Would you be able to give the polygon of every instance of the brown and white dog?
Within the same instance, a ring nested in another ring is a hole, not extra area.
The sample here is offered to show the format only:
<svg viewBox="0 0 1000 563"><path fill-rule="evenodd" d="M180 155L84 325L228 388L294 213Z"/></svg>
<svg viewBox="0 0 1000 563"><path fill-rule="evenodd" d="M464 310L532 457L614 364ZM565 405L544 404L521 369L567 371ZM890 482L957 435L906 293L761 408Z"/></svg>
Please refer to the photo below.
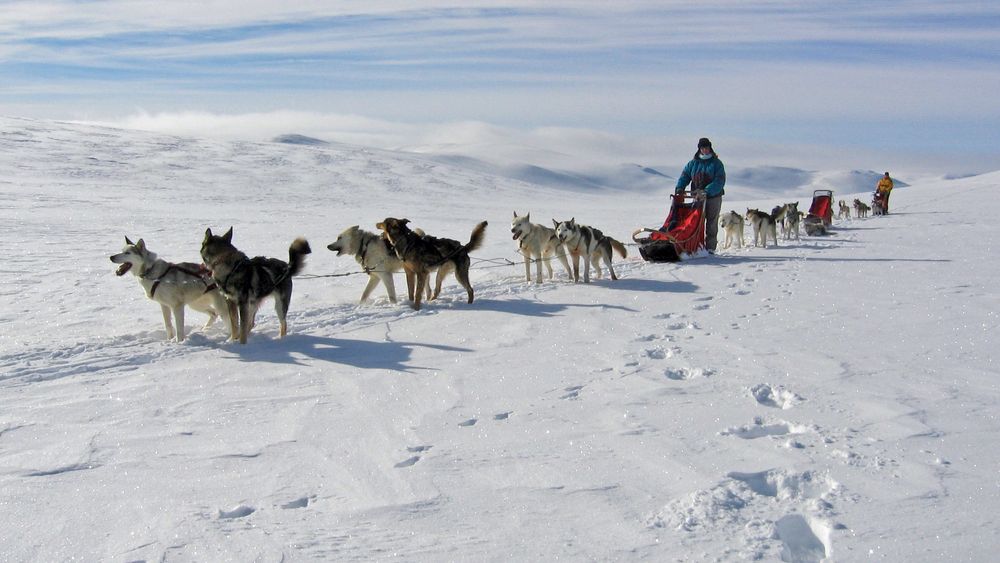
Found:
<svg viewBox="0 0 1000 563"><path fill-rule="evenodd" d="M375 225L381 230L392 245L396 256L402 261L404 271L408 277L412 276L416 282L412 285L408 283L409 296L412 308L420 310L422 294L429 282L430 272L438 271L434 292L431 299L437 298L440 293L443 278L453 270L456 278L468 293L468 304L474 301L474 291L469 278L470 261L469 253L479 248L484 239L487 222L483 221L473 229L469 242L464 245L456 240L417 234L407 226L409 219L388 217Z"/></svg>

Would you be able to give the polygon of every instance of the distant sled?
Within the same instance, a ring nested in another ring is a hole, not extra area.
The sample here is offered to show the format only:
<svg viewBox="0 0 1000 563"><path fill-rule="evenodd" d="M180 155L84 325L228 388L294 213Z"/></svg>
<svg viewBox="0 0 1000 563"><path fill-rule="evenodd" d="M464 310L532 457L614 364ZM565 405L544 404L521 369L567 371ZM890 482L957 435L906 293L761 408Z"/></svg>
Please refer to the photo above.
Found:
<svg viewBox="0 0 1000 563"><path fill-rule="evenodd" d="M678 262L686 256L693 256L705 247L705 229L704 200L697 200L693 193L686 191L673 196L670 212L664 223L659 229L641 228L633 232L632 238L639 246L639 252L643 259L650 262ZM640 235L648 232L647 236Z"/></svg>
<svg viewBox="0 0 1000 563"><path fill-rule="evenodd" d="M828 234L826 229L832 224L833 212L833 190L815 190L809 212L803 221L803 227L807 235L812 236L820 236Z"/></svg>

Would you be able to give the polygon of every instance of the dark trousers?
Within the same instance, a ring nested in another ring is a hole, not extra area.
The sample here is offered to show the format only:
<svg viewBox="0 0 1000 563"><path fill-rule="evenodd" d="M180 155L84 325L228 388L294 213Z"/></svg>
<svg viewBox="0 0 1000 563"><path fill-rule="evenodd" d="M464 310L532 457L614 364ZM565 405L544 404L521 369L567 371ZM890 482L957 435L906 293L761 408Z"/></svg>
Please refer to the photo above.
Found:
<svg viewBox="0 0 1000 563"><path fill-rule="evenodd" d="M722 196L705 199L706 240L706 249L715 252L717 245L717 240L719 225L719 218L722 206Z"/></svg>

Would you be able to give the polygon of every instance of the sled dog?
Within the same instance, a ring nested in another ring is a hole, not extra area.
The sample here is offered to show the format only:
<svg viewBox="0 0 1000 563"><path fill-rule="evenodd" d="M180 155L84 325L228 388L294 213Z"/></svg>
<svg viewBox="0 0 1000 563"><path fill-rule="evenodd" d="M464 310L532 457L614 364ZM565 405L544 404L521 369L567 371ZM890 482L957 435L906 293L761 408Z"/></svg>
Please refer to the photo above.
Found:
<svg viewBox="0 0 1000 563"><path fill-rule="evenodd" d="M229 326L232 339L236 338L236 325L229 306L208 273L199 263L171 263L157 257L155 253L149 250L141 237L135 244L126 236L123 251L110 257L111 262L120 265L115 274L121 276L131 271L145 291L147 297L160 305L167 339L182 342L185 338L185 305L210 316L204 328L213 324L217 317L221 317ZM176 327L176 333L171 321L171 316Z"/></svg>
<svg viewBox="0 0 1000 563"><path fill-rule="evenodd" d="M810 236L824 236L828 234L823 219L815 215L808 215L802 222L806 234Z"/></svg>
<svg viewBox="0 0 1000 563"><path fill-rule="evenodd" d="M839 206L838 219L851 219L851 207L845 200L840 200L838 204Z"/></svg>
<svg viewBox="0 0 1000 563"><path fill-rule="evenodd" d="M784 219L788 211L788 207L787 203L782 205L774 207L771 212L771 219L776 227L781 225L783 231L783 225Z"/></svg>
<svg viewBox="0 0 1000 563"><path fill-rule="evenodd" d="M239 341L244 345L254 324L255 316L261 302L267 297L273 294L275 298L275 308L280 324L279 336L283 338L287 333L286 317L292 294L292 277L299 274L304 265L304 257L312 251L305 238L297 238L289 247L289 259L287 263L279 259L260 256L251 259L232 245L233 227L223 235L217 236L207 229L201 247L201 256L222 293L239 313Z"/></svg>
<svg viewBox="0 0 1000 563"><path fill-rule="evenodd" d="M772 215L761 211L757 209L750 209L748 208L744 218L751 224L753 235L754 247L758 246L767 247L768 235L774 242L777 247L777 238L776 225L772 218Z"/></svg>
<svg viewBox="0 0 1000 563"><path fill-rule="evenodd" d="M536 283L543 283L542 268L543 262L547 270L548 279L552 280L554 275L551 260L555 257L560 261L566 271L568 276L573 277L566 255L566 250L554 229L530 222L530 213L520 217L515 210L511 225L513 240L518 241L519 249L524 258L526 280L531 282L531 275L530 266L533 259L536 264Z"/></svg>
<svg viewBox="0 0 1000 563"><path fill-rule="evenodd" d="M855 216L858 218L866 218L869 211L870 211L870 207L858 199L855 199L854 202Z"/></svg>
<svg viewBox="0 0 1000 563"><path fill-rule="evenodd" d="M336 241L326 246L330 250L336 252L338 256L347 254L353 256L358 263L369 276L368 282L361 296L360 303L364 303L379 282L383 283L391 303L397 302L394 284L394 274L403 268L403 263L396 255L392 246L386 238L376 233L364 230L356 225L346 229L337 237ZM426 293L429 299L431 289L428 284ZM422 231L415 229L415 233L422 235Z"/></svg>
<svg viewBox="0 0 1000 563"><path fill-rule="evenodd" d="M872 215L877 216L884 215L885 213L883 201L882 196L876 192L873 196L872 204L871 208L872 212Z"/></svg>
<svg viewBox="0 0 1000 563"><path fill-rule="evenodd" d="M436 299L440 293L443 278L453 271L457 280L467 290L468 304L474 301L474 291L469 278L470 260L469 253L479 248L483 242L487 222L483 221L475 226L467 244L463 245L458 241L450 239L417 234L407 226L410 220L387 217L376 225L384 234L392 245L396 255L402 262L406 275L415 279L415 287L408 286L412 309L420 310L422 295L429 282L429 274L434 271L438 272L434 292L430 299Z"/></svg>
<svg viewBox="0 0 1000 563"><path fill-rule="evenodd" d="M627 258L627 250L622 243L610 237L606 236L598 229L584 225L577 224L574 217L567 221L552 220L558 237L572 257L574 282L579 282L579 263L582 256L584 267L583 283L590 283L590 269L592 264L595 269L597 278L602 276L600 265L601 260L606 264L612 280L618 279L612 265L612 250L617 251L622 258Z"/></svg>
<svg viewBox="0 0 1000 563"><path fill-rule="evenodd" d="M786 240L790 240L793 234L796 240L799 240L799 230L801 214L798 210L798 202L785 203L786 211L782 225L782 233L785 239Z"/></svg>
<svg viewBox="0 0 1000 563"><path fill-rule="evenodd" d="M721 216L720 225L725 230L725 241L724 248L728 249L735 240L738 248L742 248L744 241L744 218L735 211L731 211Z"/></svg>

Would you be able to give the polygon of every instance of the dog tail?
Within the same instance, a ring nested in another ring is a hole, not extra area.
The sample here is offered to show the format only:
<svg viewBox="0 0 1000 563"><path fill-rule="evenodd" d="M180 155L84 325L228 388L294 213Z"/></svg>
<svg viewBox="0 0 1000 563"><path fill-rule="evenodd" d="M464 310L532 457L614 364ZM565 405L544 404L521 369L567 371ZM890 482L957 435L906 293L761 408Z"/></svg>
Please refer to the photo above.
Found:
<svg viewBox="0 0 1000 563"><path fill-rule="evenodd" d="M627 250L624 244L617 240L611 237L606 237L609 241L612 247L623 259L627 258Z"/></svg>
<svg viewBox="0 0 1000 563"><path fill-rule="evenodd" d="M300 272L304 265L306 255L311 253L311 249L306 239L301 237L294 240L289 249L289 265L288 276L295 276Z"/></svg>
<svg viewBox="0 0 1000 563"><path fill-rule="evenodd" d="M463 247L465 252L471 252L478 249L483 243L485 236L485 229L488 224L487 221L483 221L474 228L471 235L469 243Z"/></svg>

